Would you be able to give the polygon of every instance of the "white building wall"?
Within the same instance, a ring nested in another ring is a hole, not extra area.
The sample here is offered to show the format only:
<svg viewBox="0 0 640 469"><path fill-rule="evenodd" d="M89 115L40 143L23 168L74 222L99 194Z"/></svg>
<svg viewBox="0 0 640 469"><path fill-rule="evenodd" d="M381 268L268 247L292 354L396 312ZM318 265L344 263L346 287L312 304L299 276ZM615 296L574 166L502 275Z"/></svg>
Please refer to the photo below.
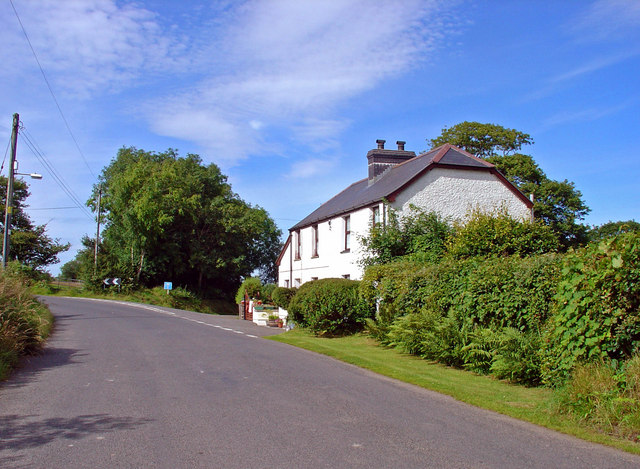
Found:
<svg viewBox="0 0 640 469"><path fill-rule="evenodd" d="M318 257L312 257L312 226L300 230L301 242L300 260L295 259L295 233L291 233L292 239L283 255L280 262L278 286L287 286L287 279L289 287L295 287L313 279L349 277L358 280L362 278L363 271L358 262L363 251L359 239L368 233L372 220L372 210L370 206L350 213L351 231L349 252L344 252L345 221L343 215L318 224ZM378 205L382 214L382 204Z"/></svg>
<svg viewBox="0 0 640 469"><path fill-rule="evenodd" d="M504 207L513 218L524 220L529 220L531 216L531 211L521 199L500 181L498 177L488 172L468 170L440 168L435 168L423 175L404 191L397 196L391 206L400 213L406 213L412 204L429 212L433 211L452 221L464 221L473 209L478 208L484 212L490 213Z"/></svg>

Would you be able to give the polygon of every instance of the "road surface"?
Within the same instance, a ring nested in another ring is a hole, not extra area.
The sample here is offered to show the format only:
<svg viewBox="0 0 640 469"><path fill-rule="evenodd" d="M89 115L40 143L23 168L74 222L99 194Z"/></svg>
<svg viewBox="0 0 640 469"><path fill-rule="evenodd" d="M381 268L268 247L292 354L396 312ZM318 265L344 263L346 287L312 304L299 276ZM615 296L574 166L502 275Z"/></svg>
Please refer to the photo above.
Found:
<svg viewBox="0 0 640 469"><path fill-rule="evenodd" d="M230 317L213 316L149 306L95 300L45 297L57 320L56 328L43 354L30 359L26 366L0 386L0 467L5 468L434 468L614 468L640 467L640 458L534 426L458 402L445 396L403 384L329 358L259 337L279 332Z"/></svg>

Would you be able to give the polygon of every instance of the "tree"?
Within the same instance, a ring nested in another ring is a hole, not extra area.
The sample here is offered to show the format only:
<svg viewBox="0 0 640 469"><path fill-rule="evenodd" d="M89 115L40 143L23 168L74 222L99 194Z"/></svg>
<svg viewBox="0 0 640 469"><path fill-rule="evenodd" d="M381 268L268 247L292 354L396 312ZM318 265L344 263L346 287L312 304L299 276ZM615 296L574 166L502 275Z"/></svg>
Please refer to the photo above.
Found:
<svg viewBox="0 0 640 469"><path fill-rule="evenodd" d="M14 183L13 202L13 213L11 219L10 253L9 260L16 260L36 270L42 270L47 266L59 262L58 254L69 249L71 244L61 244L59 240L50 238L46 233L46 225L34 225L23 209L27 206L25 202L29 196L28 185L21 179L16 179ZM0 177L0 199L6 202L6 195L7 177ZM5 203L3 203L0 211L1 215L0 226L4 232Z"/></svg>
<svg viewBox="0 0 640 469"><path fill-rule="evenodd" d="M479 157L484 158L494 154L498 151L504 155L509 154L521 149L522 145L529 145L534 143L530 135L513 129L508 129L498 125L464 121L449 128L444 127L440 136L430 140L431 148L435 148L444 144L449 143L459 147Z"/></svg>
<svg viewBox="0 0 640 469"><path fill-rule="evenodd" d="M588 236L590 241L597 241L620 234L633 232L640 233L640 224L634 220L628 220L626 221L608 222L600 226L595 226L589 231Z"/></svg>
<svg viewBox="0 0 640 469"><path fill-rule="evenodd" d="M534 140L527 134L513 129L509 129L493 124L483 124L476 122L463 122L450 128L444 128L441 135L430 140L432 148L445 143L451 143L475 154L496 166L501 173L525 194L534 194L534 213L537 219L541 220L553 230L564 248L581 244L586 241L588 228L580 223L590 210L584 202L580 191L576 189L574 183L567 180L557 181L550 179L538 165L531 156L516 152L524 145L532 144Z"/></svg>
<svg viewBox="0 0 640 469"><path fill-rule="evenodd" d="M103 171L88 206L96 207L98 190L102 190L102 204L105 223L100 257L108 256L108 260L101 268L101 272L111 271L113 276L130 277L142 285L154 285L165 280L214 294L222 292L231 293L235 291L241 279L254 271L273 272L275 260L279 252L280 231L264 209L248 204L232 191L226 177L215 164L204 165L198 155L179 156L175 150L170 149L162 153L148 152L134 148L122 148L115 159Z"/></svg>

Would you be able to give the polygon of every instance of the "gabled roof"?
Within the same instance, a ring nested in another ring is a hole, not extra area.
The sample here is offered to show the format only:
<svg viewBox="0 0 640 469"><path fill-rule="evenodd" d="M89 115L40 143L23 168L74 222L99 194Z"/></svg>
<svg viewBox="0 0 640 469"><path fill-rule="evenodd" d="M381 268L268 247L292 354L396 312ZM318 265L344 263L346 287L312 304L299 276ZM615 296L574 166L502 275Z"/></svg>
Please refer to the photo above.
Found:
<svg viewBox="0 0 640 469"><path fill-rule="evenodd" d="M372 183L366 178L356 182L332 198L295 225L289 231L294 231L349 212L378 203L384 199L392 201L396 195L418 178L428 171L436 167L453 168L487 171L494 174L528 206L532 206L531 201L514 186L491 164L451 144L445 144L390 168Z"/></svg>

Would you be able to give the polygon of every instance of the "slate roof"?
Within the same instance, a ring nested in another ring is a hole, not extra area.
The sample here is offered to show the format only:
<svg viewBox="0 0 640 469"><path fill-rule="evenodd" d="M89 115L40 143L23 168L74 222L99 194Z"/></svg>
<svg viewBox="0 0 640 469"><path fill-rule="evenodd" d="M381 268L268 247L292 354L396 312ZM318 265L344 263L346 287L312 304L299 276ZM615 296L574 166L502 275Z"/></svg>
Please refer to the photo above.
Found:
<svg viewBox="0 0 640 469"><path fill-rule="evenodd" d="M325 203L291 228L291 232L353 211L380 202L384 199L392 201L398 193L426 172L436 167L463 168L475 170L488 171L495 174L518 196L530 207L530 200L516 188L491 164L451 144L445 144L392 167L376 179L373 183L369 184L368 177L354 183Z"/></svg>

